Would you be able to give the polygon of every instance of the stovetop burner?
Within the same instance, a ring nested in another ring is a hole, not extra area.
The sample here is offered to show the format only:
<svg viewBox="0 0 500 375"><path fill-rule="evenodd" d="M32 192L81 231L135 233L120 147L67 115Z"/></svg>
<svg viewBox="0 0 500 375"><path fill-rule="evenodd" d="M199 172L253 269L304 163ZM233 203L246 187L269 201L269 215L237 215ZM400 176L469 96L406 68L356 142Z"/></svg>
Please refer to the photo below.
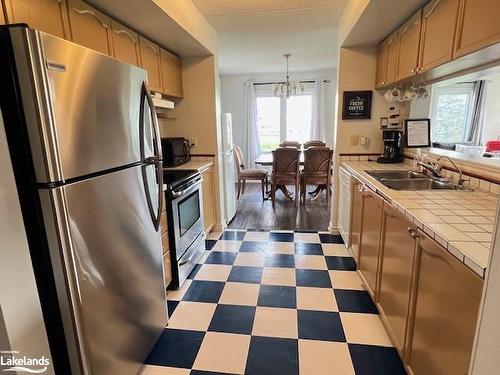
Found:
<svg viewBox="0 0 500 375"><path fill-rule="evenodd" d="M167 190L172 190L188 181L193 178L199 175L199 172L196 170L173 170L169 169L163 171L164 182L167 186Z"/></svg>

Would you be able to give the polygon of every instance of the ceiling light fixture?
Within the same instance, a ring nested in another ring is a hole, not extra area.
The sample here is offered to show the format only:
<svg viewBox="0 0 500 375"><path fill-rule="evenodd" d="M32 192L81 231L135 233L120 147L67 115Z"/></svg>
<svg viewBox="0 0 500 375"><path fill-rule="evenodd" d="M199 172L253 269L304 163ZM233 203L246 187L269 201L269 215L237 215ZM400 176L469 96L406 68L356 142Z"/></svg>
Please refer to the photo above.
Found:
<svg viewBox="0 0 500 375"><path fill-rule="evenodd" d="M288 98L296 95L303 94L305 85L299 81L295 82L296 81L290 81L289 70L289 59L292 54L284 54L283 57L286 61L286 80L283 82L275 83L273 89L274 95L283 98Z"/></svg>

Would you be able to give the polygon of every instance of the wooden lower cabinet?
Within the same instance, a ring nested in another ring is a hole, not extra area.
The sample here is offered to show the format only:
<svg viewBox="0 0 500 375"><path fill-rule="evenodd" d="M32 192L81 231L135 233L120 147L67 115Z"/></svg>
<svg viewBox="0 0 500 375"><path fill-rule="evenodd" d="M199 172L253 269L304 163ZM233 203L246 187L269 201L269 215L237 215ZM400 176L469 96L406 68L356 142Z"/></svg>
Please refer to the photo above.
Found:
<svg viewBox="0 0 500 375"><path fill-rule="evenodd" d="M31 27L62 38L69 38L69 29L66 4L66 1L56 0L4 0L5 12L5 16L0 14L0 23L26 23ZM8 18L5 21L4 17Z"/></svg>
<svg viewBox="0 0 500 375"><path fill-rule="evenodd" d="M111 27L111 19L107 16L80 0L68 0L68 10L71 34L71 40L76 43L107 55L112 55Z"/></svg>
<svg viewBox="0 0 500 375"><path fill-rule="evenodd" d="M172 280L172 273L171 260L170 251L167 251L163 256L164 279L165 283L165 287L168 287Z"/></svg>
<svg viewBox="0 0 500 375"><path fill-rule="evenodd" d="M160 218L160 233L163 235L166 231L167 233L168 227L167 216L166 211L165 211L161 213Z"/></svg>
<svg viewBox="0 0 500 375"><path fill-rule="evenodd" d="M361 229L363 221L363 192L362 194L363 185L360 181L354 178L353 181L353 186L351 202L350 229L350 248L355 261L358 265L359 261L359 251L361 236Z"/></svg>
<svg viewBox="0 0 500 375"><path fill-rule="evenodd" d="M362 192L363 196L363 217L361 229L361 238L359 250L359 256L358 269L368 288L370 294L376 301L377 288L379 256L382 216L384 199L368 188L364 187Z"/></svg>
<svg viewBox="0 0 500 375"><path fill-rule="evenodd" d="M216 222L216 216L215 203L214 192L213 183L214 185L213 167L211 167L202 172L203 181L202 185L203 197L203 204L204 226L205 233L208 233L212 229Z"/></svg>
<svg viewBox="0 0 500 375"><path fill-rule="evenodd" d="M413 320L413 332L406 357L406 363L414 375L434 375L467 374L472 351L483 284L483 280L476 274L435 241L419 230L418 234L417 255L419 259L419 269L416 287L416 301Z"/></svg>
<svg viewBox="0 0 500 375"><path fill-rule="evenodd" d="M381 241L381 254L379 291L377 304L386 327L396 347L402 356L404 355L406 337L412 287L412 277L414 268L416 241L412 234L415 230L411 222L388 203L384 203L382 223L383 230Z"/></svg>

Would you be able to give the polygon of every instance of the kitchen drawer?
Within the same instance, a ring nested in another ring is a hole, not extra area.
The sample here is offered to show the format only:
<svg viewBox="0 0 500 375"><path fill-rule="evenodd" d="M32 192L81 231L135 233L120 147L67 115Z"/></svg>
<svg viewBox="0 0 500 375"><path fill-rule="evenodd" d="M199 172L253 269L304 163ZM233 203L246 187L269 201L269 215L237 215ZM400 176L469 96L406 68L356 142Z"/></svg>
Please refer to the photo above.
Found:
<svg viewBox="0 0 500 375"><path fill-rule="evenodd" d="M168 231L164 233L161 238L163 252L164 254L169 251L169 236Z"/></svg>
<svg viewBox="0 0 500 375"><path fill-rule="evenodd" d="M160 233L163 235L168 229L168 225L166 211L164 212L162 212L160 216Z"/></svg>
<svg viewBox="0 0 500 375"><path fill-rule="evenodd" d="M163 256L164 279L165 283L165 288L167 288L171 282L172 280L172 269L171 264L170 251L167 251Z"/></svg>

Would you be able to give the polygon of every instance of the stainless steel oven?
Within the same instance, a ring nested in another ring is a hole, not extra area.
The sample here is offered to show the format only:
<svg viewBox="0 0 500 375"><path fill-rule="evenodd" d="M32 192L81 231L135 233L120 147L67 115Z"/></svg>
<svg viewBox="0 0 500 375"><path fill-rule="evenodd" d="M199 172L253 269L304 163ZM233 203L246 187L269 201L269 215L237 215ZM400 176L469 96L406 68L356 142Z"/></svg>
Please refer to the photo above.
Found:
<svg viewBox="0 0 500 375"><path fill-rule="evenodd" d="M171 253L173 280L171 286L174 288L179 288L188 276L205 249L205 240L203 219L202 182L202 178L199 173L191 171L191 174L184 173L179 176L179 172L175 173L176 177L167 177L167 181L173 179L172 183L167 183L167 194L169 225L169 232L172 233L171 238Z"/></svg>

